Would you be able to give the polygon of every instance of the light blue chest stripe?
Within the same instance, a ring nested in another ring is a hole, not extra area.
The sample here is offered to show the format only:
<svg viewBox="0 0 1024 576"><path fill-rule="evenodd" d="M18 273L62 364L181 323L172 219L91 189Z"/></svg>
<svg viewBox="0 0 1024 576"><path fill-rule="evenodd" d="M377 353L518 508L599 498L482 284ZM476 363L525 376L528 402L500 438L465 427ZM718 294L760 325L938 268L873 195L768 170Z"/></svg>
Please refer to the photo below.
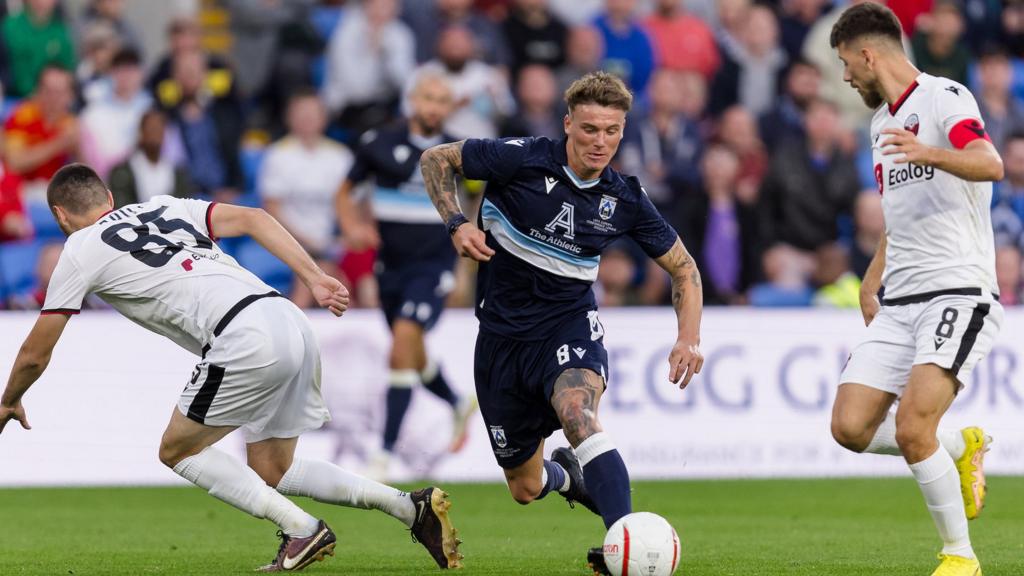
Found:
<svg viewBox="0 0 1024 576"><path fill-rule="evenodd" d="M492 203L488 200L484 199L482 207L482 217L487 228L491 221L500 225L510 240L525 250L534 252L585 268L596 268L599 264L600 256L582 257L556 248L522 233L514 227L504 214Z"/></svg>
<svg viewBox="0 0 1024 576"><path fill-rule="evenodd" d="M399 204L407 206L434 207L424 188L423 194L403 192L393 188L377 188L373 195L374 202L385 204Z"/></svg>

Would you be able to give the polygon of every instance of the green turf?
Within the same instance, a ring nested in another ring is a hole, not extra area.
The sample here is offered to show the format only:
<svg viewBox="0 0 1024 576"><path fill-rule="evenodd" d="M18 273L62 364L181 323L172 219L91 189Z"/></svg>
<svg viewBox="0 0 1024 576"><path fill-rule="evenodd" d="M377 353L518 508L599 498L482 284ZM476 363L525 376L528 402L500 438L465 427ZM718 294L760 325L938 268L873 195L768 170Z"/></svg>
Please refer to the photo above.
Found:
<svg viewBox="0 0 1024 576"><path fill-rule="evenodd" d="M934 568L938 542L916 486L911 479L864 480L730 481L634 483L634 507L664 514L681 534L683 553L680 575L729 575L845 575L928 576ZM252 519L194 488L132 489L0 489L0 575L53 575L244 574L271 559L276 551L275 528L267 522ZM587 547L599 542L604 534L598 519L581 507L570 511L560 497L553 497L525 508L516 505L500 485L451 485L452 517L465 540L466 573L484 575L587 575L582 561ZM339 534L338 556L306 569L308 574L351 574L400 575L436 573L431 561L398 522L375 512L345 509L299 500L312 513L325 518ZM973 539L988 576L1024 574L1024 478L991 478L991 496L983 518L971 524Z"/></svg>

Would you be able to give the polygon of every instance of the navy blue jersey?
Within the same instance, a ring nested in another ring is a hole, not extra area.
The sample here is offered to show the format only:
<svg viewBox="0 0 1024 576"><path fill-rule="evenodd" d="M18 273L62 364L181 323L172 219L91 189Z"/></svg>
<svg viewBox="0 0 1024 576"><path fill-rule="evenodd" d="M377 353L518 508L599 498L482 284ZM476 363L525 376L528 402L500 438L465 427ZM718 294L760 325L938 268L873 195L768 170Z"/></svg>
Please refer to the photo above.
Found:
<svg viewBox="0 0 1024 576"><path fill-rule="evenodd" d="M372 203L381 238L378 260L385 269L401 268L410 264L432 261L445 262L449 268L456 256L446 229L430 199L425 187L419 164L422 152L430 146L453 141L450 137L443 135L434 139L427 139L410 134L408 126L404 125L369 131L362 136L356 149L356 159L347 179L356 184L372 178L376 186Z"/></svg>
<svg viewBox="0 0 1024 576"><path fill-rule="evenodd" d="M636 179L606 168L596 180L582 181L568 167L564 140L554 141L545 138L468 139L462 148L463 174L468 178L489 181L480 214L481 228L486 231L488 245L496 251L494 258L479 267L476 309L483 330L514 339L539 340L575 314L597 308L591 285L596 280L601 251L623 235L633 238L652 259L664 255L674 244L678 235L658 212Z"/></svg>

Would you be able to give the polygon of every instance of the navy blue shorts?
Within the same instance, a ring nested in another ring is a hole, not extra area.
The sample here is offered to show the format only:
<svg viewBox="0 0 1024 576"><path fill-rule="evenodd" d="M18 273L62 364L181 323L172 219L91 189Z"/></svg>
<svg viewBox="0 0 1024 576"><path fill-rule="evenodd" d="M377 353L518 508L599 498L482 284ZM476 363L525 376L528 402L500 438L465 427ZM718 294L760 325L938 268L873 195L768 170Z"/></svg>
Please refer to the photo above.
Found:
<svg viewBox="0 0 1024 576"><path fill-rule="evenodd" d="M377 275L381 303L388 325L392 326L396 319L406 319L421 325L425 331L431 329L440 317L448 295L454 287L454 276L449 265L429 262L385 271Z"/></svg>
<svg viewBox="0 0 1024 576"><path fill-rule="evenodd" d="M513 340L481 330L477 338L474 369L476 389L482 415L487 428L493 452L499 465L507 469L521 465L532 457L543 439L562 427L550 401L555 381L567 369L589 369L606 378L608 366L607 353L603 345L603 329L595 311L579 314L565 323L548 339L537 341Z"/></svg>

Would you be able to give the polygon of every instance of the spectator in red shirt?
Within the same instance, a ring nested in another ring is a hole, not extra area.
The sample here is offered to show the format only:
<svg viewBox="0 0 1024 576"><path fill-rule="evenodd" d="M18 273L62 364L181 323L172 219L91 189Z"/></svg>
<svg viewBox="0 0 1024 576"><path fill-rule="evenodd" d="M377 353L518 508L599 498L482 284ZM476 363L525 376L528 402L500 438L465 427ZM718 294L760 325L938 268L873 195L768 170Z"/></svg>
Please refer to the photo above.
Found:
<svg viewBox="0 0 1024 576"><path fill-rule="evenodd" d="M79 129L77 120L71 113L74 97L73 78L70 72L58 67L50 66L43 69L32 97L17 107L4 125L5 134L2 155L5 170L3 186L12 186L33 199L37 193L44 193L46 184L56 171L77 154L79 139Z"/></svg>
<svg viewBox="0 0 1024 576"><path fill-rule="evenodd" d="M683 0L657 0L655 10L643 24L653 42L658 61L661 67L679 71L696 71L710 81L720 65L720 57L713 31L700 19L687 13L683 8Z"/></svg>

